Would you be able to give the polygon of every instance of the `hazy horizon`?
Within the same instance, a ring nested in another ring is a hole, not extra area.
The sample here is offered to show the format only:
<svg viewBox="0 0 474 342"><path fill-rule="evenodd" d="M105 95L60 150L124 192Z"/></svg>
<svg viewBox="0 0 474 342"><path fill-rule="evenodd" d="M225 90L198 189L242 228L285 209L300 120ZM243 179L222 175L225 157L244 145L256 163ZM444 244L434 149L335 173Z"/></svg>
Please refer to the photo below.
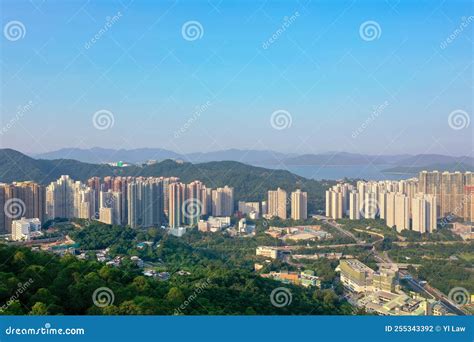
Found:
<svg viewBox="0 0 474 342"><path fill-rule="evenodd" d="M315 154L336 151L375 155L417 154L472 155L473 130L470 121L472 114L472 32L474 19L469 1L446 3L442 1L410 2L341 1L336 4L295 1L269 4L265 2L179 3L169 1L152 4L121 2L92 3L81 1L54 4L23 1L10 1L1 3L3 31L1 50L1 123L0 145L30 154L36 154L72 147L87 149L95 146L118 149L130 149L156 146L182 154L232 149L272 150L284 153Z"/></svg>
<svg viewBox="0 0 474 342"><path fill-rule="evenodd" d="M179 154L188 155L202 153L214 153L234 150L237 151L253 151L264 152L266 151L298 156L305 155L320 155L341 153L358 154L372 156L382 155L389 156L409 155L413 156L425 154L430 154L454 157L472 157L472 153L460 154L428 153L408 153L386 154L377 154L363 153L343 150L339 151L330 151L310 152L306 153L304 152L296 153L289 151L288 152L269 149L251 149L230 147L225 149L204 151L199 150L178 152L173 150L162 147L154 147L144 146L131 148L129 149L99 146L85 147L75 147L62 147L57 149L41 152L34 152L26 151L9 147L1 147L4 148L10 148L18 151L24 154L34 157L38 155L56 152L63 150L78 149L85 151L95 149L115 150L116 151L123 150L127 151L145 149L160 149L165 150Z"/></svg>

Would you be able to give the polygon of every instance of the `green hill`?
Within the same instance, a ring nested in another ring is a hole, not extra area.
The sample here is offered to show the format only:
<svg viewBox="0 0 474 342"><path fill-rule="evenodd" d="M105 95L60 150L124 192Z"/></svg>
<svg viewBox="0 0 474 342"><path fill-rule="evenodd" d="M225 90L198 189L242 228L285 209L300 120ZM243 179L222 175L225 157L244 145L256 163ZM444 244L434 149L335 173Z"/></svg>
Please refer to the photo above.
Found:
<svg viewBox="0 0 474 342"><path fill-rule="evenodd" d="M199 179L209 187L220 187L226 185L233 187L235 200L261 201L267 198L267 191L279 187L289 192L298 188L308 192L308 207L309 213L324 209L324 191L336 182L332 181L318 181L305 178L283 170L275 170L252 166L234 161L224 161L195 164L189 163L179 163L172 160L166 160L155 164L143 166L113 167L103 164L90 164L68 159L44 160L31 158L17 151L3 148L0 152L0 181L9 183L15 181L33 180L41 184L48 184L63 175L70 175L73 179L84 181L93 176L174 176L179 177L184 183Z"/></svg>
<svg viewBox="0 0 474 342"><path fill-rule="evenodd" d="M160 242L160 256L166 260L176 260L180 266L192 271L188 276L179 276L173 272L168 281L159 281L142 275L140 270L127 259L120 267L110 267L92 260L79 260L70 254L62 258L45 252L34 252L30 249L0 244L0 303L9 303L0 307L0 315L171 315L175 314L188 315L307 315L351 314L352 309L348 303L339 299L332 290L308 289L291 285L285 285L292 296L290 304L280 308L272 305L271 294L274 289L283 286L276 281L262 278L250 270L234 268L212 251L197 251L181 240L171 237L164 237ZM94 305L94 299L102 300L109 299L104 305ZM108 298L101 298L96 291L109 294ZM137 232L127 228L129 236ZM123 227L118 227L119 235L124 231ZM19 286L23 290L18 297ZM182 265L183 260L188 261L187 265Z"/></svg>

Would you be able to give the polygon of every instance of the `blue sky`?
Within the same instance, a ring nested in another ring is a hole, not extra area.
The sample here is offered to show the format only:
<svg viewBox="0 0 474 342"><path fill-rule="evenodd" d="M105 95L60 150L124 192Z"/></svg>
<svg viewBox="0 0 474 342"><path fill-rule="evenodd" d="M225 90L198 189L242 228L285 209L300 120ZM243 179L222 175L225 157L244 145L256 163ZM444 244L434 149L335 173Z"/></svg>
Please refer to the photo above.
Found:
<svg viewBox="0 0 474 342"><path fill-rule="evenodd" d="M470 1L172 1L71 1L57 2L8 0L1 3L1 111L2 123L1 146L14 148L24 152L44 152L65 147L87 147L98 146L114 148L161 147L181 152L209 151L230 148L268 149L298 153L313 153L337 150L370 154L435 153L458 155L472 154L474 122L467 125L473 114L473 44L474 10ZM107 110L113 118L113 124L99 130L93 122L94 112ZM5 29L13 20L23 24L24 36L17 40L7 39ZM183 38L183 25L190 21L199 22L200 39L191 40ZM280 110L291 119L291 125L275 128L271 121L272 113ZM369 21L377 23L375 40L360 34L361 25ZM461 129L454 129L448 118L454 110L465 121ZM28 104L27 109L18 114L18 108ZM111 26L102 33L108 18ZM374 115L374 107L384 107ZM196 108L204 105L205 109L196 113Z"/></svg>

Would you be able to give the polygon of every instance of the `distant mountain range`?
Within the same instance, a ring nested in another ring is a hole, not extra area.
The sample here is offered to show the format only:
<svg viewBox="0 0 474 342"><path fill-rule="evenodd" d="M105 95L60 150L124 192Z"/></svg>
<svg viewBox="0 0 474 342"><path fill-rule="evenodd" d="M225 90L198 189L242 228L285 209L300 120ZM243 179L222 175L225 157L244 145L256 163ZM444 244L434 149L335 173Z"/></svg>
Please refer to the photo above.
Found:
<svg viewBox="0 0 474 342"><path fill-rule="evenodd" d="M148 160L182 159L182 155L168 150L157 148L144 148L127 150L123 149L117 149L119 150L96 147L90 149L70 148L65 148L58 150L40 154L32 154L31 157L50 160L59 159L72 159L83 162L99 164L121 161L132 163L142 163Z"/></svg>
<svg viewBox="0 0 474 342"><path fill-rule="evenodd" d="M30 156L39 159L72 159L89 163L105 163L121 161L135 164L139 163L143 163L150 160L162 161L167 159L180 160L196 163L215 161L238 161L244 163L253 164L261 161L270 162L281 160L295 156L295 155L270 151L230 149L226 150L211 152L201 152L185 154L180 154L169 150L158 148L143 148L126 150L122 149L117 150L95 147L90 149L71 148L67 148L40 154L33 154Z"/></svg>
<svg viewBox="0 0 474 342"><path fill-rule="evenodd" d="M146 177L153 176L176 176L187 183L198 179L208 186L213 188L228 185L234 188L234 196L236 201L240 200L259 201L266 199L268 190L280 187L290 192L298 188L308 192L308 210L315 212L324 208L324 192L329 186L334 185L336 181L318 181L305 178L284 170L276 170L253 166L233 161L217 161L195 164L187 162L178 162L169 159L149 165L135 165L122 167L100 164L86 163L71 159L59 159L49 160L32 158L12 149L0 149L0 182L10 183L14 181L24 181L31 180L45 185L57 179L62 175L69 175L72 179L84 181L94 176L142 176Z"/></svg>
<svg viewBox="0 0 474 342"><path fill-rule="evenodd" d="M365 165L369 163L377 165L395 165L400 161L412 157L409 155L382 155L378 156L370 155L358 154L343 152L327 152L329 153L315 154L305 154L287 158L283 160L284 164L288 165L309 166L307 165L324 166L340 166L361 165Z"/></svg>
<svg viewBox="0 0 474 342"><path fill-rule="evenodd" d="M269 189L280 187L290 192L298 188L308 192L308 205L313 213L324 208L324 190L337 182L329 180L318 181L306 178L284 170L262 167L234 161L202 161L213 157L221 159L229 157L260 163L255 159L273 156L275 161L284 155L269 151L246 151L236 150L197 154L190 159L201 161L197 163L167 159L151 164L143 164L121 167L98 163L84 162L72 159L80 155L90 158L98 151L107 157L107 161L116 161L121 159L108 159L115 152L121 156L134 156L132 151L98 149L93 151L71 149L68 154L63 154L66 150L54 152L64 157L57 159L35 159L13 149L0 149L0 182L7 182L32 180L42 184L47 184L63 175L70 175L73 179L84 181L93 176L178 176L184 183L199 179L210 187L232 186L235 190L235 199L262 200L266 198L266 194ZM292 163L297 162L327 163L336 162L340 165L362 165L370 161L374 163L393 163L383 165L393 165L387 172L415 173L422 169L445 171L443 170L459 171L474 170L472 158L450 157L439 155L399 156L383 156L377 157L343 153L318 155L288 156L284 159ZM151 157L150 151L158 151L162 157L174 152L158 149L141 149L142 157L135 156L134 161L141 161L144 155ZM184 159L181 155L174 153L175 159Z"/></svg>
<svg viewBox="0 0 474 342"><path fill-rule="evenodd" d="M246 150L232 149L210 152L204 152L181 154L169 150L158 148L144 148L127 150L123 149L118 150L95 147L90 149L68 148L41 154L30 155L35 158L51 160L58 159L72 159L87 163L101 164L120 161L136 164L140 164L150 160L162 161L168 159L181 160L193 163L201 163L215 161L235 161L258 166L273 166L277 165L294 166L353 166L370 164L387 166L387 172L417 172L422 169L456 170L465 171L474 169L474 158L467 156L455 157L438 154L427 154L411 155L407 154L397 155L370 155L341 152L331 152L316 154L289 154L267 150Z"/></svg>

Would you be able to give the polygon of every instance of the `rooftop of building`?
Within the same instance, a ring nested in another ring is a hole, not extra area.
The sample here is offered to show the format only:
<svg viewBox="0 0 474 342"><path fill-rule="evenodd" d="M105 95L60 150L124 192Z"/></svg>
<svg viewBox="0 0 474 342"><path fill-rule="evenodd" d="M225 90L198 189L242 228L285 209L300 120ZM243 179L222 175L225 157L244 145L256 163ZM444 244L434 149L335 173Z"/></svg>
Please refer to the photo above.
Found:
<svg viewBox="0 0 474 342"><path fill-rule="evenodd" d="M342 263L346 264L353 269L362 272L373 272L375 271L357 259L345 259L340 261L341 265Z"/></svg>

